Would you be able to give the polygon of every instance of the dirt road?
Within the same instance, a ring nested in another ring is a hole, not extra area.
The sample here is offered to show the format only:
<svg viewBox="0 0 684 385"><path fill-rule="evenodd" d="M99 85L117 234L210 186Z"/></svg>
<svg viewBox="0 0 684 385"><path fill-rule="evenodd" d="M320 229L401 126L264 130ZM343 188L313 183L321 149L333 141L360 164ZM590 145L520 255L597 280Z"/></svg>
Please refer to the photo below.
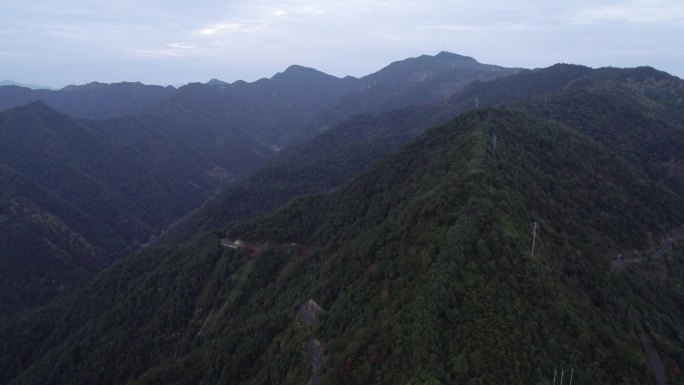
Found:
<svg viewBox="0 0 684 385"><path fill-rule="evenodd" d="M684 239L684 227L682 227L661 241L659 245L647 251L639 252L637 256L626 258L620 256L612 261L611 266L611 270L616 270L623 266L630 263L641 262L651 259L655 259L661 257L673 248L673 244L677 241Z"/></svg>
<svg viewBox="0 0 684 385"><path fill-rule="evenodd" d="M640 335L642 346L649 360L654 371L654 374L656 385L667 385L667 382L663 365L660 358L658 353L653 344L651 337L647 333L643 333Z"/></svg>

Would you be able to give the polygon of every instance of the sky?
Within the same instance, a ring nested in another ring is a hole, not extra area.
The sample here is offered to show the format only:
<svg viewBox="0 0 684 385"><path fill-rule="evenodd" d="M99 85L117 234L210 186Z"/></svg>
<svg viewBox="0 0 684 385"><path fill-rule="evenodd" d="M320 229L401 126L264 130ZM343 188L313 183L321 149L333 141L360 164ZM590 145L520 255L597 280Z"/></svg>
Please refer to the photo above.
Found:
<svg viewBox="0 0 684 385"><path fill-rule="evenodd" d="M476 0L366 1L286 0L1 0L0 5L0 79L55 87L97 81L103 82L138 81L148 84L177 85L217 78L225 81L248 80L269 77L293 64L308 66L336 76L362 76L376 71L393 61L444 51L470 56L483 63L529 68L545 67L558 62L600 66L630 67L648 65L684 78L684 0L564 0Z"/></svg>

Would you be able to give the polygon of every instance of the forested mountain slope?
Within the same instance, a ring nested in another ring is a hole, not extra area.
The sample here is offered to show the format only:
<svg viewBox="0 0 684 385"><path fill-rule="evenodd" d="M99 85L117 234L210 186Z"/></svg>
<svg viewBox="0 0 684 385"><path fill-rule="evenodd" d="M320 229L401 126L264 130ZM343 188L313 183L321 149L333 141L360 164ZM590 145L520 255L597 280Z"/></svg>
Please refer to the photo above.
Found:
<svg viewBox="0 0 684 385"><path fill-rule="evenodd" d="M223 229L247 217L265 213L297 196L326 192L339 186L365 170L372 162L396 149L431 125L439 124L475 107L476 97L480 106L515 105L551 117L583 132L631 160L642 158L643 162L631 162L657 180L666 180L669 186L681 194L681 175L677 149L684 141L680 139L684 118L676 102L684 97L682 80L651 69L593 69L576 65L558 64L547 68L529 71L488 81L475 80L445 100L391 111L378 115L360 114L350 118L308 141L285 150L246 177L229 186L220 194L206 202L204 206L186 216L167 231L164 241L185 240L200 230ZM660 161L650 160L655 155ZM617 136L622 140L608 139Z"/></svg>
<svg viewBox="0 0 684 385"><path fill-rule="evenodd" d="M44 303L53 297L84 283L111 262L103 250L124 250L129 242L112 226L99 221L74 205L59 198L38 184L0 162L0 184L2 191L0 198L0 263L0 311L6 313L30 304Z"/></svg>
<svg viewBox="0 0 684 385"><path fill-rule="evenodd" d="M217 234L207 233L176 247L149 249L115 264L87 287L61 302L8 324L0 330L0 381L16 384L90 382L151 384L156 383L304 383L312 375L305 348L308 337L313 334L323 349L322 383L551 383L554 368L573 368L577 384L651 383L653 374L639 343L642 332L653 336L671 383L684 383L676 363L682 359L682 250L676 249L664 258L611 273L611 261L624 249L647 249L684 222L683 199L598 142L566 126L525 112L484 108L427 132L334 193L296 200L271 216L230 229L228 238L246 240L250 246L238 250L222 247ZM313 331L296 314L300 305L312 298L325 309ZM531 252L534 222L538 226L534 256Z"/></svg>
<svg viewBox="0 0 684 385"><path fill-rule="evenodd" d="M434 116L434 108L430 106L417 106L385 113L379 116L360 115L350 118L336 127L303 143L285 149L262 166L226 187L223 191L206 201L203 205L166 229L161 241L175 243L185 240L200 231L223 229L241 220L268 212L298 196L322 193L338 187L364 171L376 160L398 148L424 130Z"/></svg>
<svg viewBox="0 0 684 385"><path fill-rule="evenodd" d="M23 105L0 112L0 164L7 173L1 184L3 225L8 231L3 239L1 279L5 287L0 308L9 312L46 301L83 283L116 258L125 255L149 240L154 233L199 205L214 191L273 156L278 138L293 127L302 124L349 89L356 80L352 78L339 79L305 67L293 66L283 73L253 83L237 82L231 85L214 82L210 85L195 84L176 89L130 83L108 84L93 83L83 86L71 86L59 91L31 90L19 87L0 87L0 108ZM81 117L103 118L98 120L80 120L57 112L47 104Z"/></svg>
<svg viewBox="0 0 684 385"><path fill-rule="evenodd" d="M7 311L42 303L83 283L103 267L148 241L154 233L199 205L214 191L272 156L277 138L294 125L302 124L354 84L354 78L339 79L304 67L293 66L283 73L253 83L237 82L231 85L214 82L210 85L192 84L178 90L127 83L109 85L94 83L53 92L46 90L35 91L14 87L0 89L0 103L21 103L36 99L46 99L0 112L0 165L7 173L1 184L3 224L8 230L3 240L1 281L6 285L0 308ZM79 116L104 117L122 115L128 116L96 120L76 119L51 109L46 102Z"/></svg>
<svg viewBox="0 0 684 385"><path fill-rule="evenodd" d="M680 194L684 194L684 80L649 67L640 67L626 70L611 68L599 69L569 85L563 93L556 93L524 103L525 108L569 125L590 136L621 155L634 165L644 170L652 178L663 182L669 187Z"/></svg>
<svg viewBox="0 0 684 385"><path fill-rule="evenodd" d="M1 281L11 286L0 305L4 309L19 304L30 305L32 296L41 303L66 287L72 287L112 261L115 256L122 256L148 240L153 232L200 204L213 190L230 179L229 172L160 132L104 128L93 122L75 120L51 109L40 101L32 104L0 113L0 166L4 169L0 187L2 199L0 209L11 220L2 222L5 228L2 251L4 265L13 267L0 270ZM75 282L69 282L68 276L81 277ZM56 263L60 268L48 268ZM23 299L11 299L15 295Z"/></svg>
<svg viewBox="0 0 684 385"><path fill-rule="evenodd" d="M456 105L447 104L441 99L464 86L473 79L492 79L515 73L519 70L481 64L469 57L443 52L434 56L427 55L393 63L376 73L360 79L345 79L348 84L356 84L355 88L339 98L333 106L325 109L300 131L287 132L283 139L287 147L263 166L243 179L229 186L220 194L168 230L164 238L168 241L186 240L197 231L224 228L246 217L265 213L297 196L323 192L337 187L365 170L372 162L396 149L431 125L446 121L474 106L474 98L469 98L467 103ZM313 70L296 67L288 69L282 76L295 69L299 73L312 73ZM319 125L327 127L321 134L318 129L308 130ZM253 85L263 83L266 89L267 80L263 79ZM298 140L291 140L290 134L297 136ZM364 81L374 86L363 86ZM212 84L220 87L220 81ZM313 139L302 141L312 135ZM521 93L520 98L527 94Z"/></svg>

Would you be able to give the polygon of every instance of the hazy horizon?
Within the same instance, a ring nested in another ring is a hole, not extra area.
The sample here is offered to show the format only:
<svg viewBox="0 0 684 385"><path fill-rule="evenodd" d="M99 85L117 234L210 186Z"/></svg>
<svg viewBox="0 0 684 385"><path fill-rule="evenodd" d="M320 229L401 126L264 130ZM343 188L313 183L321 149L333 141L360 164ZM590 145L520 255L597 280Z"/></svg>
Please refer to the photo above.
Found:
<svg viewBox="0 0 684 385"><path fill-rule="evenodd" d="M306 0L221 2L216 0L203 0L191 3L155 0L141 4L133 1L73 0L57 4L49 0L34 0L30 2L1 4L0 11L5 16L0 30L0 79L57 88L96 81L106 83L126 81L175 86L217 78L229 82L239 80L252 81L273 75L296 63L339 77L368 75L397 60L445 51L473 57L480 62L510 67L539 68L562 62L597 67L609 66L618 67L650 66L684 78L684 55L675 36L684 36L684 4L673 0L591 1L581 0L573 3L535 0L522 5L496 0L485 0L477 3L434 0L417 3L408 1L376 2L354 0L344 3Z"/></svg>

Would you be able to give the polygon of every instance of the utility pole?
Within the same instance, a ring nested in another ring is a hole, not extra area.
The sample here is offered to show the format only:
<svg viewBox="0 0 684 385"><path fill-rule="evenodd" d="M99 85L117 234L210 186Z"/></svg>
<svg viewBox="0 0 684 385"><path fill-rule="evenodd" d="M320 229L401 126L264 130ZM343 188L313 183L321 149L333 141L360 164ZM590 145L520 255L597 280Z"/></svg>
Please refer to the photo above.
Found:
<svg viewBox="0 0 684 385"><path fill-rule="evenodd" d="M534 222L533 225L533 239L531 256L533 257L534 256L534 252L536 236L536 232L538 225L537 227L537 222Z"/></svg>

